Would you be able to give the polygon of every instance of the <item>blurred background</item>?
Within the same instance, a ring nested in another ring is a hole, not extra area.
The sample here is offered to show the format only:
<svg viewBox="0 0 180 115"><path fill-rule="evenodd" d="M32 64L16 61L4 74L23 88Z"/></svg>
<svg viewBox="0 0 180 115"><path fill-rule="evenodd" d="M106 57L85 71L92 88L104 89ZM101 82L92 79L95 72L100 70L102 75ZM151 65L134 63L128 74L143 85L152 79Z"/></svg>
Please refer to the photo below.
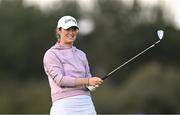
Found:
<svg viewBox="0 0 180 115"><path fill-rule="evenodd" d="M48 0L0 0L0 113L49 113L51 105L50 90L47 77L44 71L42 62L45 51L51 47L56 41L55 30L57 21L61 16L68 15L74 16L79 21L80 31L75 46L87 53L88 60L91 67L91 71L93 75L104 76L117 67L157 41L158 39L156 32L159 28L165 31L164 38L159 45L150 50L143 55L115 73L112 77L107 79L102 86L92 93L92 96L98 113L136 113L180 113L180 59L180 54L178 50L180 50L180 8L179 0Z"/></svg>

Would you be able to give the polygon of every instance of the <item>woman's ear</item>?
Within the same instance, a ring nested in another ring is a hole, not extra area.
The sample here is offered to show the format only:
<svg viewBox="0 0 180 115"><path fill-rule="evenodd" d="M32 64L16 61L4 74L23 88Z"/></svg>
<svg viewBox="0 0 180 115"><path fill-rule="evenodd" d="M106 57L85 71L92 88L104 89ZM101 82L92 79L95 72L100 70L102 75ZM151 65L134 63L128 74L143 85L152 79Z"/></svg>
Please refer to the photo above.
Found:
<svg viewBox="0 0 180 115"><path fill-rule="evenodd" d="M56 35L57 39L60 39L60 36L61 28L56 28L55 32L56 30Z"/></svg>
<svg viewBox="0 0 180 115"><path fill-rule="evenodd" d="M60 28L56 28L56 33L60 34L59 33L59 32L61 29Z"/></svg>

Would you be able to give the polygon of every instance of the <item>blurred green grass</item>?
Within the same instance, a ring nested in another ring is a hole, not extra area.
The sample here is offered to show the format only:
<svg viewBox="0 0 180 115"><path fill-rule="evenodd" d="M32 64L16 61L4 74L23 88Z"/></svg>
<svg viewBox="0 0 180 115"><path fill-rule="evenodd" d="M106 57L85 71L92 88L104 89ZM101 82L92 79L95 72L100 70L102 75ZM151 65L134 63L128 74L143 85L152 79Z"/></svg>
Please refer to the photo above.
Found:
<svg viewBox="0 0 180 115"><path fill-rule="evenodd" d="M121 84L117 85L112 85L112 83L107 81L100 87L95 90L92 94L93 100L98 113L158 113L180 113L180 98L179 100L180 94L179 90L180 84L179 71L172 67L166 67L159 64L155 62L153 62L142 66L130 74L129 79ZM43 79L42 81L36 80L30 80L25 82L21 82L14 80L9 80L5 82L1 81L0 108L0 113L39 113L44 114L49 112L51 105L50 90L49 85L47 79ZM122 77L120 76L113 76L116 77ZM113 77L109 79L114 79Z"/></svg>
<svg viewBox="0 0 180 115"><path fill-rule="evenodd" d="M0 112L3 113L48 113L50 108L51 103L50 96L50 90L47 81L41 81L33 80L25 82L21 82L14 80L12 80L6 81L7 82L1 83L0 87L1 85L0 103L1 103L0 108Z"/></svg>
<svg viewBox="0 0 180 115"><path fill-rule="evenodd" d="M132 114L139 113L154 113L158 114L167 113L179 113L180 111L179 104L180 106L180 100L179 98L180 94L179 90L180 84L179 85L180 80L179 75L180 75L178 70L172 67L166 67L159 64L155 62L152 62L141 67L136 70L130 75L128 80L122 84L118 86L113 87L110 85L105 83L102 87L96 90L93 94L94 100L96 104L97 110L101 113L123 113L128 114L128 113ZM117 77L122 77L120 76L114 76Z"/></svg>

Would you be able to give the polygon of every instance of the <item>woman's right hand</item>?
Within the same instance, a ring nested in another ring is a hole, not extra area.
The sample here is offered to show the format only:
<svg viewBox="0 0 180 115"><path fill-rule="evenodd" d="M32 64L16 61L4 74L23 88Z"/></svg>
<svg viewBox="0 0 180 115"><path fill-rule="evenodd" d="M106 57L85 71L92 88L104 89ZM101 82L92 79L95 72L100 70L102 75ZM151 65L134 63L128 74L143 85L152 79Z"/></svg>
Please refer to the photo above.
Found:
<svg viewBox="0 0 180 115"><path fill-rule="evenodd" d="M89 78L89 84L87 85L92 86L96 86L96 87L102 84L103 82L103 80L101 78L97 77L93 77Z"/></svg>

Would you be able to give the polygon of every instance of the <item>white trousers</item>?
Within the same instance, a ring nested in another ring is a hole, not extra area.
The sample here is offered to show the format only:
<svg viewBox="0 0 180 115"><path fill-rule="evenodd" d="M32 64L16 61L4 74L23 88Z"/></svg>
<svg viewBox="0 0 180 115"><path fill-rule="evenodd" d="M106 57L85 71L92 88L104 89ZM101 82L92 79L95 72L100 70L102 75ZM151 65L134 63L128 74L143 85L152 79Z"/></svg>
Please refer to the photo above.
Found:
<svg viewBox="0 0 180 115"><path fill-rule="evenodd" d="M79 95L77 96L69 97L55 101L52 106L50 111L50 115L97 115L95 110L94 105L92 101L90 96L86 95Z"/></svg>

